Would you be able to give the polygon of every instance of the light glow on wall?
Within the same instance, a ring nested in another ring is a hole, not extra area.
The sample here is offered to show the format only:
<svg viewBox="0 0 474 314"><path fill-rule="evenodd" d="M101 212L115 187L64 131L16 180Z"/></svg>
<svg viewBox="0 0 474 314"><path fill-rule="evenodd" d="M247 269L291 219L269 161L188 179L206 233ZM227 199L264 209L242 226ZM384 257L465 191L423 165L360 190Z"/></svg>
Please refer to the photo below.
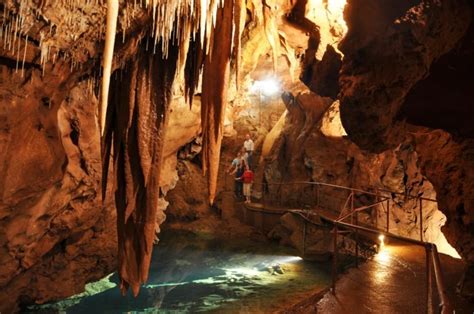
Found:
<svg viewBox="0 0 474 314"><path fill-rule="evenodd" d="M254 81L254 82L250 88L250 92L254 94L262 94L266 96L270 96L274 95L280 91L280 85L278 81L274 78L266 78L268 79Z"/></svg>

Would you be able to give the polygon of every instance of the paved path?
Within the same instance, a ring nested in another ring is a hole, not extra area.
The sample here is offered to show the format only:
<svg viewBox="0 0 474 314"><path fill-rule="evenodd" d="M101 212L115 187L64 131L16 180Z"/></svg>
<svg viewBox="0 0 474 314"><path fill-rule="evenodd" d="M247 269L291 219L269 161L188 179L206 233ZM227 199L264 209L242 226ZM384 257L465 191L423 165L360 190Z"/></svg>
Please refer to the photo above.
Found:
<svg viewBox="0 0 474 314"><path fill-rule="evenodd" d="M389 243L384 249L372 259L357 268L350 269L347 273L341 274L336 286L336 296L329 292L318 302L316 309L318 313L423 313L427 313L425 261L425 253L424 248L416 246L397 243ZM473 313L474 305L454 296L454 288L463 270L463 265L460 260L456 260L448 256L442 255L441 259L445 280L457 313ZM433 277L433 312L438 313L438 300Z"/></svg>

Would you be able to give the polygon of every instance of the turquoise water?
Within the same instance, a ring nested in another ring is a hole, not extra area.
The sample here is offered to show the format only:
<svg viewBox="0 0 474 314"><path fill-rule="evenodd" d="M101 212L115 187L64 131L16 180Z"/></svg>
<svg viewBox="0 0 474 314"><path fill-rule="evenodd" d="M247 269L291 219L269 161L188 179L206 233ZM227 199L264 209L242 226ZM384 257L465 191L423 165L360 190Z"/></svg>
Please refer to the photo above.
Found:
<svg viewBox="0 0 474 314"><path fill-rule="evenodd" d="M130 295L122 297L117 286L117 276L113 274L96 283L89 284L84 293L59 302L45 305L30 310L36 311L72 313L139 313L234 312L270 312L295 303L311 293L316 293L329 286L329 265L303 261L293 251L268 242L237 239L224 240L182 231L168 230L160 234L160 243L154 250L148 283L142 287L137 299Z"/></svg>

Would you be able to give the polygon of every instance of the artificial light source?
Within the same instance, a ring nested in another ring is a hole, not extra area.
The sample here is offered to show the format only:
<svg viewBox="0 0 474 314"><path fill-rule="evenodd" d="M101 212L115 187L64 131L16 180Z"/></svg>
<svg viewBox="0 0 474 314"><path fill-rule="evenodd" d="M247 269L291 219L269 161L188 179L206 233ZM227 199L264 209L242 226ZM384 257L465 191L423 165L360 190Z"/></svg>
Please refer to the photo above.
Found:
<svg viewBox="0 0 474 314"><path fill-rule="evenodd" d="M301 257L297 256L286 256L288 257L283 257L279 259L278 258L278 262L283 263L290 263L297 262L303 260Z"/></svg>
<svg viewBox="0 0 474 314"><path fill-rule="evenodd" d="M256 93L263 94L266 96L270 96L275 94L281 89L277 80L273 78L266 78L268 79L254 81L250 89L251 94L252 93Z"/></svg>
<svg viewBox="0 0 474 314"><path fill-rule="evenodd" d="M383 249L384 245L384 236L382 233L378 238L380 242L380 247L382 247Z"/></svg>

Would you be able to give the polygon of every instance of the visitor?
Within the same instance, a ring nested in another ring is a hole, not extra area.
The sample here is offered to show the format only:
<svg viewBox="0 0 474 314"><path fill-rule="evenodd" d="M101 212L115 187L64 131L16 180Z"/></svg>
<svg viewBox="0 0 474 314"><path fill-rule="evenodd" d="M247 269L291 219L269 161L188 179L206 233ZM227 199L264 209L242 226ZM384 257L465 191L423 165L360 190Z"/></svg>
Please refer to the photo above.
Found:
<svg viewBox="0 0 474 314"><path fill-rule="evenodd" d="M244 172L241 178L243 182L243 193L245 197L245 203L251 203L251 188L253 181L254 175L252 171L251 171L249 167L246 167Z"/></svg>
<svg viewBox="0 0 474 314"><path fill-rule="evenodd" d="M243 184L241 179L240 179L243 174L244 170L244 165L242 153L240 150L238 153L237 151L237 155L232 161L231 166L227 169L227 173L231 175L235 174L234 193L237 198L241 198L243 195Z"/></svg>
<svg viewBox="0 0 474 314"><path fill-rule="evenodd" d="M241 152L241 157L242 165L244 168L245 170L245 167L249 167L250 169L249 162L249 155L246 151L244 147L242 147Z"/></svg>
<svg viewBox="0 0 474 314"><path fill-rule="evenodd" d="M249 167L249 169L252 169L253 163L252 165L252 160L254 149L254 143L249 133L246 134L246 139L244 143L244 149L247 154L247 163Z"/></svg>
<svg viewBox="0 0 474 314"><path fill-rule="evenodd" d="M226 171L228 173L232 175L233 174L237 171L237 169L239 166L242 160L241 155L242 155L240 150L232 161L231 164Z"/></svg>

